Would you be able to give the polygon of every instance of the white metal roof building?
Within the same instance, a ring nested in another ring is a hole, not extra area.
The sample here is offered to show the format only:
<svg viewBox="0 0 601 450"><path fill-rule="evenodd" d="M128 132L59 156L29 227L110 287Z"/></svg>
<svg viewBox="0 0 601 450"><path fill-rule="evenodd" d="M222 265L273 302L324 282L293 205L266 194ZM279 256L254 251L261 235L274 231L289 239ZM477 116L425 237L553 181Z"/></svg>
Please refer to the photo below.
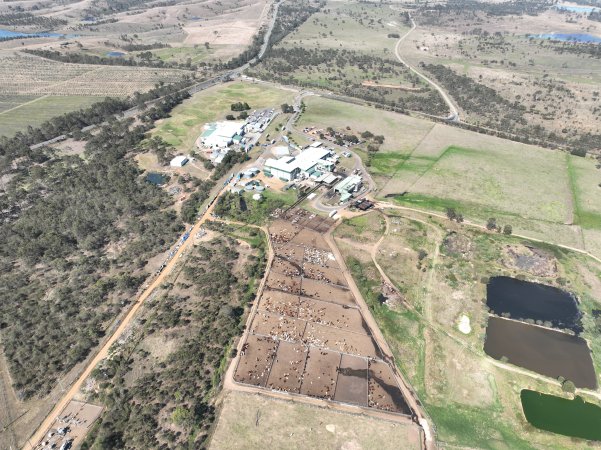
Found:
<svg viewBox="0 0 601 450"><path fill-rule="evenodd" d="M295 157L289 156L276 159L270 158L265 163L264 169L276 177L288 181L294 180L302 173L310 175L320 169L331 170L333 164L325 159L331 155L331 150L324 148L317 148L313 147L305 150Z"/></svg>
<svg viewBox="0 0 601 450"><path fill-rule="evenodd" d="M187 157L183 155L181 155L174 157L170 162L170 166L173 167L182 167L189 161L188 157Z"/></svg>
<svg viewBox="0 0 601 450"><path fill-rule="evenodd" d="M362 184L362 178L357 175L351 175L338 183L334 187L335 192L342 194L342 195L347 194L351 194L357 191L361 188Z"/></svg>
<svg viewBox="0 0 601 450"><path fill-rule="evenodd" d="M210 148L225 148L232 144L237 136L241 137L244 133L244 127L245 123L240 121L225 121L221 122L217 122L206 125L204 130L199 139L200 143L204 146Z"/></svg>

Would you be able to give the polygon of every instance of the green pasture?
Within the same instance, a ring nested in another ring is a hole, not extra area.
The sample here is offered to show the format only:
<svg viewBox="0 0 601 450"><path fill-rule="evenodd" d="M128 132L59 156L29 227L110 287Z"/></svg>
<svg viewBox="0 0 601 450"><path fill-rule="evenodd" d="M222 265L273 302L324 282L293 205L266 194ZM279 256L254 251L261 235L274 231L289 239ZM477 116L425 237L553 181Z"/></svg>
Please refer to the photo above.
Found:
<svg viewBox="0 0 601 450"><path fill-rule="evenodd" d="M203 125L218 120L225 120L226 115L232 113L231 104L237 102L247 102L252 110L263 108L272 107L276 110L280 109L280 105L286 102L292 105L294 97L294 92L275 88L264 84L258 84L243 82L237 82L228 84L216 86L196 94L173 110L170 118L160 121L153 132L153 136L159 136L178 150L186 152L192 150L195 141L202 131Z"/></svg>
<svg viewBox="0 0 601 450"><path fill-rule="evenodd" d="M89 106L104 99L104 97L90 96L46 96L38 98L27 96L16 96L10 97L11 101L0 101L0 136L11 136L20 131L26 131L28 126L36 127L40 125L44 122L56 116L78 110Z"/></svg>

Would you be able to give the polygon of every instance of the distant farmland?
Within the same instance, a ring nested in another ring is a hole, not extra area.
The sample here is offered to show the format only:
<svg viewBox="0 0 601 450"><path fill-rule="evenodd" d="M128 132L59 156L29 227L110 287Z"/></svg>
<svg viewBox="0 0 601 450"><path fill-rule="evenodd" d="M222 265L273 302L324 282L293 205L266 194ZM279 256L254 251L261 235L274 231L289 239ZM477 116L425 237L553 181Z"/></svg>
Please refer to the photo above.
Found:
<svg viewBox="0 0 601 450"><path fill-rule="evenodd" d="M148 91L159 82L170 83L180 80L191 73L183 70L150 68L144 67L106 66L62 63L24 55L0 54L0 135L11 135L19 131L23 131L30 125L35 127L51 117L83 108L108 96L122 97L130 95L137 91L142 92Z"/></svg>

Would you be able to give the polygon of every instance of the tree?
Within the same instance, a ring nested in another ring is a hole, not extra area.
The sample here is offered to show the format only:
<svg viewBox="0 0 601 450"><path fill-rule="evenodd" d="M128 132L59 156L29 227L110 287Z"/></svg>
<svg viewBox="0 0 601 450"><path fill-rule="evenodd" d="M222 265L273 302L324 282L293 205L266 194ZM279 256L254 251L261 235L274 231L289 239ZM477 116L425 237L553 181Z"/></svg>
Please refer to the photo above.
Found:
<svg viewBox="0 0 601 450"><path fill-rule="evenodd" d="M570 380L565 380L562 384L562 390L567 393L574 394L576 389L574 383Z"/></svg>
<svg viewBox="0 0 601 450"><path fill-rule="evenodd" d="M457 216L457 213L455 209L453 208L447 208L446 211L447 218L450 220L455 220Z"/></svg>
<svg viewBox="0 0 601 450"><path fill-rule="evenodd" d="M505 225L503 229L503 234L507 235L511 235L512 233L512 226L510 225Z"/></svg>
<svg viewBox="0 0 601 450"><path fill-rule="evenodd" d="M293 106L292 106L287 103L285 103L281 105L281 109L283 113L287 114L288 113L293 113L294 111L294 110Z"/></svg>
<svg viewBox="0 0 601 450"><path fill-rule="evenodd" d="M487 230L495 230L497 227L496 218L489 218L486 225Z"/></svg>

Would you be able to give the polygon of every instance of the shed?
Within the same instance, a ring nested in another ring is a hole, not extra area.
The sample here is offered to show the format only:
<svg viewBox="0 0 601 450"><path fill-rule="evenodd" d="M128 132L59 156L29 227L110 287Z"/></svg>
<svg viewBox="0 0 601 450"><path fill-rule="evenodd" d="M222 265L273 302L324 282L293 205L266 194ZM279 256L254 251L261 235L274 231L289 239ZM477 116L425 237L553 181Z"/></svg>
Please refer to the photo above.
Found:
<svg viewBox="0 0 601 450"><path fill-rule="evenodd" d="M187 164L189 160L186 156L183 155L179 155L175 157L170 161L170 166L173 167L182 167L186 164Z"/></svg>

